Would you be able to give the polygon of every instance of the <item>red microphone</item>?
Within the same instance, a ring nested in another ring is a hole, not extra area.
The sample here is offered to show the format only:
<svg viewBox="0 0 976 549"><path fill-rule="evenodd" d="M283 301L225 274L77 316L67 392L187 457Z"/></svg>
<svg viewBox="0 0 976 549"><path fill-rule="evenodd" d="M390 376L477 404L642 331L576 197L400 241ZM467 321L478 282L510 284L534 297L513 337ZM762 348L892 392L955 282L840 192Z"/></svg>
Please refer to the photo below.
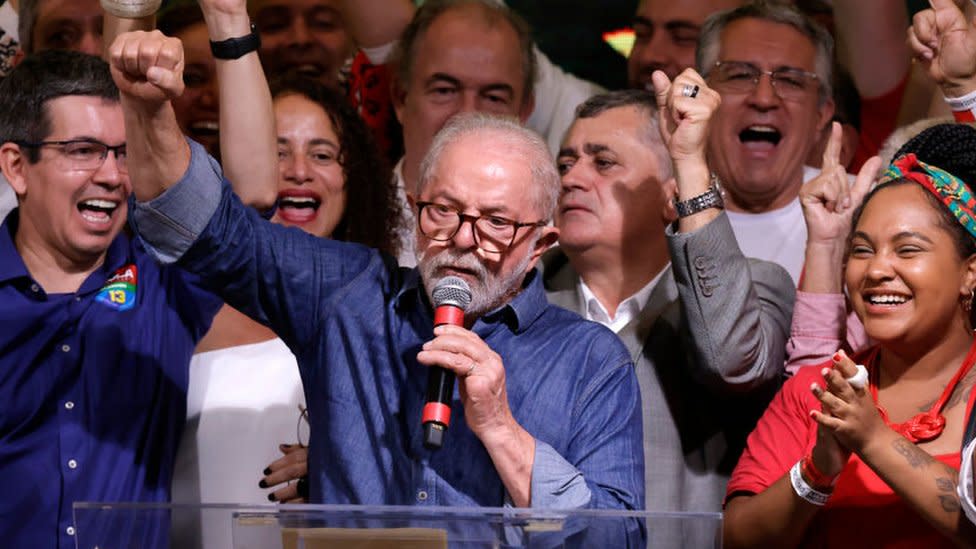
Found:
<svg viewBox="0 0 976 549"><path fill-rule="evenodd" d="M425 404L422 416L425 447L432 450L440 449L450 423L451 407L455 378L454 372L438 366L431 366L429 373ZM450 276L439 280L431 293L434 307L434 327L446 324L464 326L464 312L472 298L470 287L462 278Z"/></svg>

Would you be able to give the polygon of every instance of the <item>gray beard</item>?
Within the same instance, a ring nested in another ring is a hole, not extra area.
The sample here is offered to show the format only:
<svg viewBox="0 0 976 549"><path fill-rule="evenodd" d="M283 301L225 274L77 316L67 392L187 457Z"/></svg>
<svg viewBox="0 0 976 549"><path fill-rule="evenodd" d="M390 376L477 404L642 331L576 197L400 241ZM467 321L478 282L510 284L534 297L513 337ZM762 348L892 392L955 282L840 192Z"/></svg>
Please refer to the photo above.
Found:
<svg viewBox="0 0 976 549"><path fill-rule="evenodd" d="M532 255L528 252L508 276L497 276L491 273L472 252L459 253L450 247L431 257L425 257L421 250L416 251L418 269L428 297L432 301L431 291L444 276L435 275L441 267L453 267L470 271L477 280L471 284L472 300L464 312L467 317L478 318L510 301L520 290ZM529 246L530 250L535 246Z"/></svg>

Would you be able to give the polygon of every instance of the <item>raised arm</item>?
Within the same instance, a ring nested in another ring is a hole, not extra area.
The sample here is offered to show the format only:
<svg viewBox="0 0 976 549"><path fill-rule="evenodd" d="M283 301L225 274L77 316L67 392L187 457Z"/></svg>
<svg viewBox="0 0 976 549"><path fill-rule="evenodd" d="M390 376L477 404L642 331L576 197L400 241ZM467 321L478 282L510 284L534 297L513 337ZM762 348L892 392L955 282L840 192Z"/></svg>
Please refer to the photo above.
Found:
<svg viewBox="0 0 976 549"><path fill-rule="evenodd" d="M913 19L913 24L908 33L908 43L916 57L927 70L930 77L941 89L947 100L963 97L976 90L976 19L970 19L953 0L930 0L931 8L918 12ZM953 111L961 110L954 107Z"/></svg>
<svg viewBox="0 0 976 549"><path fill-rule="evenodd" d="M253 51L235 59L215 59L219 88L219 115L221 163L225 174L241 201L261 211L271 208L276 200L278 176L277 143L271 94L257 52ZM247 36L251 32L250 21L246 9L246 0L199 0L211 42Z"/></svg>
<svg viewBox="0 0 976 549"><path fill-rule="evenodd" d="M220 145L223 170L241 201L259 210L271 209L276 198L278 172L276 139L271 96L263 70L256 52L250 52L237 59L216 59L216 66L220 100ZM246 0L199 0L210 40L216 41L247 36L250 32L250 22L246 9ZM118 36L131 31L151 31L156 25L152 2L146 2L145 15L129 10L116 9L114 13L107 11L103 36L108 57L111 45ZM112 1L102 3L111 10Z"/></svg>
<svg viewBox="0 0 976 549"><path fill-rule="evenodd" d="M129 172L136 198L143 201L155 198L181 178L189 165L190 150L177 122L170 100L180 95L184 89L183 76L184 61L182 45L178 39L166 37L157 31L147 32L137 31L118 36L110 48L108 55L113 77L120 90L121 100L124 111Z"/></svg>
<svg viewBox="0 0 976 549"><path fill-rule="evenodd" d="M840 163L841 129L835 121L823 157L821 174L800 190L800 201L807 229L804 270L798 289L797 299L792 320L790 340L787 345L787 369L793 371L801 365L824 363L838 348L849 347L856 351L867 339L857 318L848 314L842 284L843 261L853 213L871 187L880 167L881 160L874 156L864 164L852 187L849 183L845 169Z"/></svg>
<svg viewBox="0 0 976 549"><path fill-rule="evenodd" d="M861 96L867 98L880 97L893 89L906 77L911 65L911 53L904 40L905 30L909 24L907 8L904 2L892 2L888 0L834 0L833 6L838 55L841 62L849 71Z"/></svg>
<svg viewBox="0 0 976 549"><path fill-rule="evenodd" d="M668 243L682 308L697 360L692 361L693 373L716 393L744 393L758 388L778 385L782 377L785 342L794 294L793 282L782 268L771 263L746 259L739 249L727 217L718 206L679 218L677 233L668 228ZM652 76L657 96L662 136L670 151L677 181L679 202L703 196L711 187L709 170L704 158L704 144L711 115L718 107L720 98L695 71L688 69L671 84L660 70Z"/></svg>
<svg viewBox="0 0 976 549"><path fill-rule="evenodd" d="M120 92L125 116L129 172L137 202L129 217L136 231L156 259L167 264L179 261L186 270L197 274L230 305L274 329L292 349L308 349L319 337L320 303L370 266L378 277L387 272L379 254L360 246L329 240L267 222L251 209L243 206L224 183L219 169L199 144L190 145L178 127L170 100L182 91L183 54L180 42L156 31L128 33L119 37L111 48L111 68Z"/></svg>

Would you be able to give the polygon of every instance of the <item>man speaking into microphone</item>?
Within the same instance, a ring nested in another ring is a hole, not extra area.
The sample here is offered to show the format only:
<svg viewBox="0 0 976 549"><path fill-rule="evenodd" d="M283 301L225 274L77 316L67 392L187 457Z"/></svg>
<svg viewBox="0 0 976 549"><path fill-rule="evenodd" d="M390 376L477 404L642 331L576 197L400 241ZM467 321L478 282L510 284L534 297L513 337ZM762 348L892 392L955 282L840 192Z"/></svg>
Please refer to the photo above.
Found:
<svg viewBox="0 0 976 549"><path fill-rule="evenodd" d="M112 48L112 66L123 97L130 174L137 200L132 217L135 229L158 260L177 263L200 276L232 306L271 326L297 356L305 388L311 426L309 490L311 502L412 505L643 508L643 462L639 391L630 356L611 331L547 303L535 264L559 233L550 223L560 190L558 173L543 140L511 120L466 114L451 120L435 139L421 167L419 191L412 204L417 217L417 269L400 269L392 258L355 244L324 240L268 223L240 204L206 151L181 136L168 104L182 78L176 46L157 34L121 37ZM425 449L422 422L428 375L431 366L447 369L457 377L450 427L439 450ZM431 292L446 277L460 277L472 290L462 326L446 324L434 328Z"/></svg>

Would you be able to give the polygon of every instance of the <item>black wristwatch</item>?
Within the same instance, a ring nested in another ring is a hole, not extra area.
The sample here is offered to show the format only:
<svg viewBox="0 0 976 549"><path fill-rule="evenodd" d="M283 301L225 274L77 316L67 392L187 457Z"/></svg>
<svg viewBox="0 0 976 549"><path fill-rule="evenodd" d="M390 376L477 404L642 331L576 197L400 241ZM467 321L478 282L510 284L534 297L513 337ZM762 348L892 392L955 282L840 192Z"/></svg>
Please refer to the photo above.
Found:
<svg viewBox="0 0 976 549"><path fill-rule="evenodd" d="M724 208L724 201L720 190L717 185L714 185L705 192L701 194L684 201L677 202L675 205L678 217L683 218L702 211L709 208Z"/></svg>
<svg viewBox="0 0 976 549"><path fill-rule="evenodd" d="M252 23L250 27L250 34L240 37L235 37L220 41L210 41L211 52L216 59L227 60L237 59L248 53L258 50L261 44L256 26Z"/></svg>

